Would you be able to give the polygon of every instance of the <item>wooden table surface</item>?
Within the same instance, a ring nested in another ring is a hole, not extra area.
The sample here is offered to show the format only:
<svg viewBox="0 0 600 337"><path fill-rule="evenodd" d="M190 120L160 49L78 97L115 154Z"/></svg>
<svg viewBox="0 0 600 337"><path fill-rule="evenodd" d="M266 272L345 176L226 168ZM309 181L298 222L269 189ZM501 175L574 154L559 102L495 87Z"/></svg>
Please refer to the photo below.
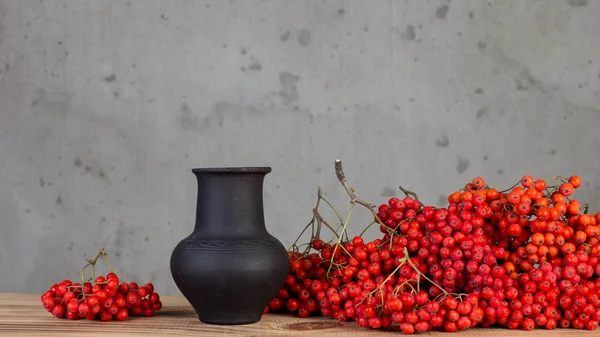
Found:
<svg viewBox="0 0 600 337"><path fill-rule="evenodd" d="M161 336L220 336L225 335L248 336L325 336L390 336L400 334L394 331L385 331L361 328L354 323L342 323L330 318L307 318L301 319L290 315L272 314L264 315L261 321L254 324L235 326L220 326L201 323L190 305L183 297L162 297L163 308L152 317L133 317L123 322L119 321L100 322L82 319L73 321L55 318L42 307L39 294L22 294L0 293L0 337L17 336ZM523 331L513 331L497 328L490 329L475 328L451 334L439 332L429 332L417 335L432 336L499 336L547 336L600 336L600 331L593 331L566 329Z"/></svg>

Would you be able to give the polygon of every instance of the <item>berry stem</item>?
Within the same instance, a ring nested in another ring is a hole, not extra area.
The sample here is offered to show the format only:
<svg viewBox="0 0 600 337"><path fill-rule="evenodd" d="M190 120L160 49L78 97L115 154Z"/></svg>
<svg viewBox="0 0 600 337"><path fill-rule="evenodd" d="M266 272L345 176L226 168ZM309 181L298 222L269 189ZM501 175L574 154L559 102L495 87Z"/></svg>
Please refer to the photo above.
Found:
<svg viewBox="0 0 600 337"><path fill-rule="evenodd" d="M402 258L404 259L401 259L399 264L388 276L382 283L382 285L386 284L389 279L403 266L406 261L406 258Z"/></svg>
<svg viewBox="0 0 600 337"><path fill-rule="evenodd" d="M401 263L394 269L382 283L380 286L374 289L370 292L369 292L368 296L364 296L359 303L355 304L355 308L356 307L362 303L365 299L369 298L377 291L382 289L383 285L385 285L388 280L404 265L405 259L406 258L403 258Z"/></svg>
<svg viewBox="0 0 600 337"><path fill-rule="evenodd" d="M376 209L375 205L362 200L358 198L356 194L354 189L348 185L342 165L342 161L339 159L335 159L335 169L336 175L346 191L350 197L353 204L357 203L369 209L373 215L375 219L375 221L381 225L384 225L377 215Z"/></svg>
<svg viewBox="0 0 600 337"><path fill-rule="evenodd" d="M416 200L420 201L418 196L415 192L408 190L404 188L400 185L399 188L406 196L413 196Z"/></svg>
<svg viewBox="0 0 600 337"><path fill-rule="evenodd" d="M514 188L518 186L521 182L519 181L509 188L501 191L499 191L499 193L503 193L513 189Z"/></svg>
<svg viewBox="0 0 600 337"><path fill-rule="evenodd" d="M339 213L336 209L328 200L323 197L322 196L320 186L318 191L319 195L319 198L325 202L334 212L338 218L339 222L342 223L343 221L343 220Z"/></svg>
<svg viewBox="0 0 600 337"><path fill-rule="evenodd" d="M445 294L449 294L446 290L430 279L425 275L420 272L417 267L413 264L411 260L410 261L409 253L406 247L404 247L404 251L405 257L407 261L411 266L418 274L421 278L422 277L427 280L439 289ZM417 287L419 283L418 281L417 285Z"/></svg>
<svg viewBox="0 0 600 337"><path fill-rule="evenodd" d="M410 279L408 279L401 284L396 286L393 292L393 295L396 295L399 291L404 289L404 286L409 286L412 290L412 291L416 293L417 292L414 287L410 284Z"/></svg>
<svg viewBox="0 0 600 337"><path fill-rule="evenodd" d="M353 200L349 209L347 217L343 225L342 231L340 235L338 237L337 244L334 249L330 260L330 265L327 271L328 276L330 272L332 267L334 258L338 248L339 247L341 246L341 239L347 228L348 222L349 224L350 217L353 211L355 205L355 201Z"/></svg>
<svg viewBox="0 0 600 337"><path fill-rule="evenodd" d="M323 224L334 233L335 236L339 238L339 236L338 234L328 223L320 214L317 209L318 208L314 208L313 211L314 215L318 222L317 230L317 234L315 237L315 238L319 238L320 236L320 224Z"/></svg>
<svg viewBox="0 0 600 337"><path fill-rule="evenodd" d="M300 239L304 234L309 227L311 227L311 237L309 242L311 242L315 239L320 239L322 225L324 224L335 236L336 238L340 239L340 235L337 233L343 225L343 221L340 216L336 209L327 200L323 198L320 185L317 192L317 201L313 210L313 216L312 220L308 223L298 236L294 242L288 250L292 250L296 253L296 248L300 248L296 245ZM332 227L321 215L318 210L321 200L328 204L336 214L340 220L340 225L337 230ZM303 253L304 256L310 250L311 246L309 245ZM346 233L346 240L348 240L348 237Z"/></svg>
<svg viewBox="0 0 600 337"><path fill-rule="evenodd" d="M83 291L83 285L86 283L85 278L85 271L88 266L92 266L92 280L96 279L95 278L95 265L97 261L100 256L106 253L104 249L105 248L102 248L93 259L86 259L87 263L83 268L81 273L82 283L82 289ZM82 291L82 292L85 298L86 294Z"/></svg>
<svg viewBox="0 0 600 337"><path fill-rule="evenodd" d="M309 227L310 226L314 224L314 217L313 220L307 224L301 232L300 234L292 244L290 248L287 250L293 250L294 247L298 247L296 245L299 240L304 233Z"/></svg>
<svg viewBox="0 0 600 337"><path fill-rule="evenodd" d="M108 253L105 252L105 254L103 254L103 257L105 262L109 267L114 274L118 277L118 274L112 266L108 258Z"/></svg>
<svg viewBox="0 0 600 337"><path fill-rule="evenodd" d="M378 222L374 220L367 226L363 230L359 235L361 238L365 233L373 224L377 223Z"/></svg>

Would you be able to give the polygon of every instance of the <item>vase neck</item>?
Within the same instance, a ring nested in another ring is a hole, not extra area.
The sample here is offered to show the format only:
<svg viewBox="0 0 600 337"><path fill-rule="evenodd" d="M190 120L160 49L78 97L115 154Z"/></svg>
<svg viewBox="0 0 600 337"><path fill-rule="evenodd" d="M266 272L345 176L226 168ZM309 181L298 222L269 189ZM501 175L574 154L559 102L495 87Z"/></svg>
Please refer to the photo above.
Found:
<svg viewBox="0 0 600 337"><path fill-rule="evenodd" d="M195 172L198 184L198 190L195 227L194 233L199 236L230 238L244 238L261 236L267 233L264 220L263 199L263 189L264 173L233 173Z"/></svg>

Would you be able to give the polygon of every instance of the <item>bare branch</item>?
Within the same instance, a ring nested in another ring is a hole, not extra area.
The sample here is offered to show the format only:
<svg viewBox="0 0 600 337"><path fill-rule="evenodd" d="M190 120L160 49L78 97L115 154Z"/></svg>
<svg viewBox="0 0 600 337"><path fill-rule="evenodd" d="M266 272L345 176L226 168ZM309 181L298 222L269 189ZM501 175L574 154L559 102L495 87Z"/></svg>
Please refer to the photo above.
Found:
<svg viewBox="0 0 600 337"><path fill-rule="evenodd" d="M335 171L339 181L343 186L350 197L351 201L359 204L369 209L372 213L375 219L375 221L381 225L384 225L377 215L376 209L375 205L359 199L354 190L347 182L344 171L343 172L342 162L339 158L335 162Z"/></svg>
<svg viewBox="0 0 600 337"><path fill-rule="evenodd" d="M319 224L323 224L333 232L335 236L339 238L339 236L337 233L320 214L316 208L313 208L313 213ZM318 226L317 233L319 233L315 236L318 238L320 237L320 226Z"/></svg>

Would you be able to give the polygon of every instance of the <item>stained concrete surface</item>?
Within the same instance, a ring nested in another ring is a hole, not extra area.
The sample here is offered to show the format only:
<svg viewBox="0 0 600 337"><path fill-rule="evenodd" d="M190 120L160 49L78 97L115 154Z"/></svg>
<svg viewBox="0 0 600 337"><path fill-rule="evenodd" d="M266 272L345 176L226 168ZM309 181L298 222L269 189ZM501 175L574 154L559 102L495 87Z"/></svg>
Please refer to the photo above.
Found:
<svg viewBox="0 0 600 337"><path fill-rule="evenodd" d="M526 173L541 177L580 174L585 182L578 195L600 211L600 19L600 0L514 1L418 0L408 1L134 1L0 0L0 291L39 292L65 278L76 278L85 258L105 246L124 277L140 282L153 281L161 294L179 294L167 268L172 247L193 229L196 189L191 167L265 165L274 167L264 182L267 228L287 246L310 219L318 184L342 213L348 209L348 199L333 172L335 158L344 159L347 176L361 197L378 204L399 193L399 183L419 192L422 199L434 205L443 205L446 195L476 176L483 176L491 184L506 188ZM362 209L349 225L353 234L368 222L368 214Z"/></svg>

